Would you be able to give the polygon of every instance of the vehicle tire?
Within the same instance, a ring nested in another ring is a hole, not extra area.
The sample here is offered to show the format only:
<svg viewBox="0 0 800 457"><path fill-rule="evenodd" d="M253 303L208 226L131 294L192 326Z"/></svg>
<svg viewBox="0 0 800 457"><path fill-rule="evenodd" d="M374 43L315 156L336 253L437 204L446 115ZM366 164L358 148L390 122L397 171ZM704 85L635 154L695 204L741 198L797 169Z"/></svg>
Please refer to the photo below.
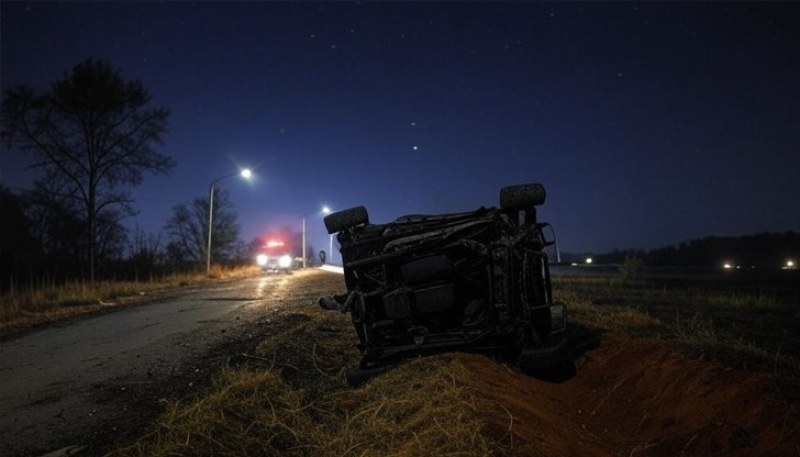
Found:
<svg viewBox="0 0 800 457"><path fill-rule="evenodd" d="M327 215L324 219L325 226L329 234L337 233L355 226L369 223L368 213L364 206L359 206Z"/></svg>
<svg viewBox="0 0 800 457"><path fill-rule="evenodd" d="M538 183L527 184L505 187L500 190L500 206L502 210L518 209L522 209L537 205L541 205L545 202L546 193L543 185Z"/></svg>

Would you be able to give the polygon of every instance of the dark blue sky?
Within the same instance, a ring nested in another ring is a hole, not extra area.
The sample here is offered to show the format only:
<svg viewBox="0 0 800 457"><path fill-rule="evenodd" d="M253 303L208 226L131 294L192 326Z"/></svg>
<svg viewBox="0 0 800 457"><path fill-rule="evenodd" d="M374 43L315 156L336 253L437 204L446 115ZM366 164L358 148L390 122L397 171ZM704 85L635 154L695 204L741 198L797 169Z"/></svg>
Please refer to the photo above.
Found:
<svg viewBox="0 0 800 457"><path fill-rule="evenodd" d="M540 215L556 227L562 251L604 252L616 248L654 248L708 235L739 235L765 231L800 230L800 4L696 3L411 3L319 4L176 2L41 3L4 1L0 8L2 89L22 82L42 89L84 58L106 59L127 78L139 79L150 89L154 104L172 109L163 151L179 163L171 177L152 177L133 191L140 214L129 222L154 233L162 228L174 204L207 194L209 182L242 166L255 167L257 179L251 184L232 178L219 183L232 195L246 241L273 226L309 217L313 245L323 247L327 241L317 212L324 203L338 210L364 203L375 222L385 222L406 213L452 212L497 205L499 188L514 183L543 182L549 195ZM26 158L4 148L0 157L0 183L17 189L31 186Z"/></svg>

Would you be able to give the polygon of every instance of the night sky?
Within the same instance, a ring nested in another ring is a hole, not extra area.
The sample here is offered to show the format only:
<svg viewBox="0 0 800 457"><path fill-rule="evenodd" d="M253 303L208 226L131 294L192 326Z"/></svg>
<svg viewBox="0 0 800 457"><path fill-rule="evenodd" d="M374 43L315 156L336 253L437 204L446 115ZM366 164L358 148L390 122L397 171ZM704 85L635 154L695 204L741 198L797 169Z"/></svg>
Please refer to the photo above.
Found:
<svg viewBox="0 0 800 457"><path fill-rule="evenodd" d="M312 244L318 249L328 245L319 210L325 203L337 211L363 203L374 222L386 222L406 213L456 212L497 205L501 186L542 181L549 194L540 216L555 226L562 251L602 253L617 248L651 249L695 238L800 229L800 4L696 3L369 3L359 4L163 2L53 3L3 1L0 8L2 90L23 83L42 89L87 57L107 60L127 78L138 79L152 92L153 104L172 110L162 151L179 164L170 177L150 177L132 192L141 213L125 222L154 233L162 229L175 204L206 195L211 181L244 166L253 167L256 178L251 184L234 177L220 182L236 206L245 242L279 225L309 220ZM0 156L0 183L15 190L31 188L32 176L26 157L4 147Z"/></svg>

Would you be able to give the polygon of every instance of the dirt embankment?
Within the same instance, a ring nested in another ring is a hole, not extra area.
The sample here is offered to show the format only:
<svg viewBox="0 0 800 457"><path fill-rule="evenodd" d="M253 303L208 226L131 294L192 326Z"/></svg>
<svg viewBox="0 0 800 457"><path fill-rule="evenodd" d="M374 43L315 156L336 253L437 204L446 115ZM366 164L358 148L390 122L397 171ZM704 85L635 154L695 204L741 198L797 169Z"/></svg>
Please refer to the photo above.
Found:
<svg viewBox="0 0 800 457"><path fill-rule="evenodd" d="M602 336L600 346L586 353L579 363L577 377L561 384L545 383L504 368L481 356L459 355L459 359L473 375L471 382L487 399L499 405L486 417L498 434L510 429L518 442L513 445L515 456L715 456L800 456L800 409L796 398L788 398L768 376L726 368L701 360L687 358L659 342L606 333Z"/></svg>

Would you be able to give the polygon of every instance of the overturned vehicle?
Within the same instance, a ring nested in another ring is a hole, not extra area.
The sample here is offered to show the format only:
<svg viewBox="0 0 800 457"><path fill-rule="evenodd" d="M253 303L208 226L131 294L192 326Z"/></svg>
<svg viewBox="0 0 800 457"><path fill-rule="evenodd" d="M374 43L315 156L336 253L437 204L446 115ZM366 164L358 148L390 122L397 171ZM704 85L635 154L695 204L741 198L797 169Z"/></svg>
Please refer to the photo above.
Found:
<svg viewBox="0 0 800 457"><path fill-rule="evenodd" d="M328 215L323 221L329 233L338 233L347 294L320 298L322 308L350 313L359 341L360 365L347 371L348 382L353 386L384 370L393 362L405 356L453 350L493 353L518 360L521 370L530 375L557 380L572 375L574 368L565 339L566 310L564 305L553 301L547 256L543 249L553 243L544 237L549 224L536 221L536 206L545 203L545 190L541 184L527 184L502 188L499 208L481 208L471 212L436 215L407 215L387 224L370 224L366 209L361 206Z"/></svg>

